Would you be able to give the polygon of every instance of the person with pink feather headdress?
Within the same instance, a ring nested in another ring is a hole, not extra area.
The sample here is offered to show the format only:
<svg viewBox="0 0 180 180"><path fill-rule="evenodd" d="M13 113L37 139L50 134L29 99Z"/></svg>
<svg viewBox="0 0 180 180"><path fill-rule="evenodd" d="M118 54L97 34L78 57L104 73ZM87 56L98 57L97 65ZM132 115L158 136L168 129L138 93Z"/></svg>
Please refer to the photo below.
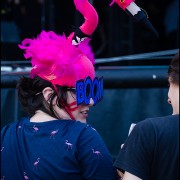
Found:
<svg viewBox="0 0 180 180"><path fill-rule="evenodd" d="M67 37L65 34L59 35L52 31L47 32L43 30L36 38L30 39L26 39L18 46L25 51L24 53L25 58L31 60L32 67L30 77L21 77L17 85L17 90L19 99L22 106L30 115L17 122L4 126L1 132L1 177L4 179L39 179L48 180L52 179L69 180L80 180L84 179L95 180L112 180L119 179L117 172L113 165L112 157L103 140L96 130L86 122L90 108L98 103L103 97L103 77L99 78L95 76L94 62L95 64L94 56L90 44L90 37L98 25L98 16L93 6L86 0L74 0L75 8L84 16L85 22Z"/></svg>

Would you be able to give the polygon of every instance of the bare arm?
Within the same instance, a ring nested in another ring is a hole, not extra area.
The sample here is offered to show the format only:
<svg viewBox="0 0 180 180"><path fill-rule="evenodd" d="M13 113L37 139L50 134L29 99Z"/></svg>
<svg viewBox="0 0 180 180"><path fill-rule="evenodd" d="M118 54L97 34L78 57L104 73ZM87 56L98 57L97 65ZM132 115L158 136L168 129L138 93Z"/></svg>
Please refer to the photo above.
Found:
<svg viewBox="0 0 180 180"><path fill-rule="evenodd" d="M143 180L138 177L130 173L126 172L125 172L123 176L123 180ZM122 174L119 170L118 172ZM121 175L121 177L122 177L122 176Z"/></svg>
<svg viewBox="0 0 180 180"><path fill-rule="evenodd" d="M138 177L130 173L126 172L123 174L121 171L117 170L119 176L122 177L123 180L143 180Z"/></svg>
<svg viewBox="0 0 180 180"><path fill-rule="evenodd" d="M117 172L120 178L121 176L121 179L124 175L121 171L117 170Z"/></svg>

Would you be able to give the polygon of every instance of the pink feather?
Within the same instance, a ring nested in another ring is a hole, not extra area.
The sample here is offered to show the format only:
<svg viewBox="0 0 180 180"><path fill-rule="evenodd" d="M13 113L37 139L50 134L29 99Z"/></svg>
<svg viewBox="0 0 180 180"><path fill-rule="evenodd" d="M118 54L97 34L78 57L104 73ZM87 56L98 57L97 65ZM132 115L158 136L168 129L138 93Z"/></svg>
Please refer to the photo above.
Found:
<svg viewBox="0 0 180 180"><path fill-rule="evenodd" d="M92 5L90 4L88 0L74 0L74 5L75 3L76 8L83 16L85 20L85 21L80 27L81 31L87 35L91 35L95 30L98 24L98 15L96 11Z"/></svg>
<svg viewBox="0 0 180 180"><path fill-rule="evenodd" d="M91 48L89 44L90 39L85 39L78 47L71 45L71 39L67 39L65 35L57 35L52 31L48 32L42 31L40 35L35 39L25 39L19 47L25 51L24 56L27 60L30 58L33 67L31 71L31 76L33 77L37 75L52 82L53 83L58 84L62 86L68 86L70 87L75 86L75 82L80 79L84 79L85 77L89 76L93 79L95 74L93 65L95 62L93 53Z"/></svg>
<svg viewBox="0 0 180 180"><path fill-rule="evenodd" d="M114 3L117 3L124 11L127 7L128 6L129 6L131 2L134 2L134 0L112 0L112 2L110 4L111 7Z"/></svg>

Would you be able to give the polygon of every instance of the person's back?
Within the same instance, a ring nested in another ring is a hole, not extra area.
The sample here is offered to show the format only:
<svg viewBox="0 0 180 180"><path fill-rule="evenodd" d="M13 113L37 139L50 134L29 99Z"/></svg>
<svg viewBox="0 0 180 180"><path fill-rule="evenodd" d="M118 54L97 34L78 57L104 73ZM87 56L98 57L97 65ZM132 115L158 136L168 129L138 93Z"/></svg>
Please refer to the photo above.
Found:
<svg viewBox="0 0 180 180"><path fill-rule="evenodd" d="M169 90L168 95L168 103L171 104L173 111L172 115L161 117L149 118L137 123L134 127L132 131L122 147L116 160L114 163L114 165L123 178L123 180L153 180L172 180L179 180L179 51L174 57L171 62L168 71ZM124 175L121 174L124 173Z"/></svg>
<svg viewBox="0 0 180 180"><path fill-rule="evenodd" d="M151 170L151 178L149 178L154 180L167 179L177 179L179 176L178 171L179 173L179 115L172 115L170 116L162 117L150 119L148 119L149 123L151 123L152 128L152 132L151 132L149 133L150 139L155 138L156 140L151 142L154 142L153 146L154 146L152 154L152 160L151 165L152 163Z"/></svg>
<svg viewBox="0 0 180 180"><path fill-rule="evenodd" d="M20 121L4 127L1 134L2 138L1 160L3 164L1 172L5 179L23 179L28 177L30 179L62 179L66 180L71 179L75 180L99 178L100 179L113 179L112 159L110 155L97 132L89 125L77 121L67 120L57 120L39 123L30 122L29 117ZM105 176L99 171L98 166L106 170ZM108 178L107 174L111 175Z"/></svg>
<svg viewBox="0 0 180 180"><path fill-rule="evenodd" d="M126 141L118 156L117 160L115 162L115 166L121 169L125 169L129 172L133 172L136 176L140 177L144 180L155 180L168 179L166 180L172 179L176 180L178 176L179 168L179 135L179 115L172 115L170 116L154 118L149 118L138 123L136 125L131 133L131 136Z"/></svg>
<svg viewBox="0 0 180 180"><path fill-rule="evenodd" d="M103 93L103 79L95 76L95 70L94 66L95 60L93 52L89 42L91 38L87 38L94 32L98 24L98 17L97 13L89 1L74 0L76 9L85 17L85 22L67 37L65 34L59 35L52 31L42 31L36 38L23 40L19 47L25 51L24 55L26 59L30 59L32 66L30 77L21 77L17 84L17 94L20 102L23 108L30 116L4 127L1 132L1 155L1 173L2 179L16 180L25 179L35 179L49 180L53 179L62 180L79 180L83 179L96 180L114 180L119 178L117 173L113 165L113 160L103 140L94 128L87 124L87 119L90 108L98 103L102 99Z"/></svg>

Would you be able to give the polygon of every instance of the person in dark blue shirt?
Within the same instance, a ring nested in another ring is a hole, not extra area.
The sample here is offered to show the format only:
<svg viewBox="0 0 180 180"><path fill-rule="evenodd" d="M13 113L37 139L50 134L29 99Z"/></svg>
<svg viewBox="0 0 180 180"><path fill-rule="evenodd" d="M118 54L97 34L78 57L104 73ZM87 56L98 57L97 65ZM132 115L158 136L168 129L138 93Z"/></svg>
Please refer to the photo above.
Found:
<svg viewBox="0 0 180 180"><path fill-rule="evenodd" d="M121 149L116 160L115 159L114 165L118 170L119 174L123 175L123 180L163 180L179 180L179 51L171 61L168 72L169 89L168 96L168 101L172 106L173 111L172 115L167 116L163 117L149 118L142 121L136 124Z"/></svg>

